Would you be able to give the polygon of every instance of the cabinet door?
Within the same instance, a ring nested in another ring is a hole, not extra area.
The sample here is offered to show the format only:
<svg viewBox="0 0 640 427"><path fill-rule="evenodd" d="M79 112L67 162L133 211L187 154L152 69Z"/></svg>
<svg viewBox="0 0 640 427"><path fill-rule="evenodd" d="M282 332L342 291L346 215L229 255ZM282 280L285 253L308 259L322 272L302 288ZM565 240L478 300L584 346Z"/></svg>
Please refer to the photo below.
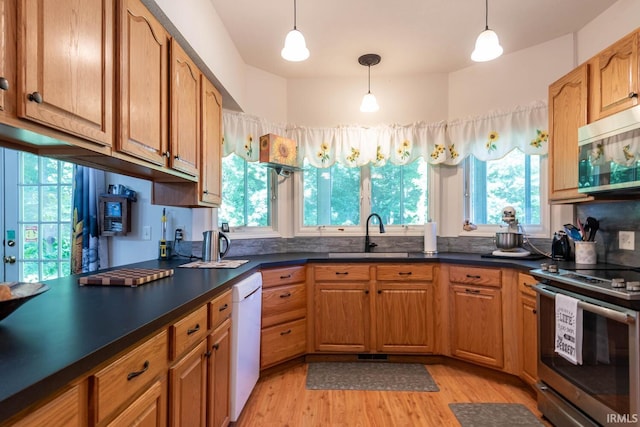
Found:
<svg viewBox="0 0 640 427"><path fill-rule="evenodd" d="M549 86L549 127L550 131L549 160L550 169L549 178L549 201L566 202L588 199L588 197L578 192L578 128L587 123L587 65L582 65Z"/></svg>
<svg viewBox="0 0 640 427"><path fill-rule="evenodd" d="M591 61L592 67L590 71L593 78L590 91L592 95L591 99L589 120L594 121L634 106L638 103L639 80L638 73L638 54L639 32L634 32L615 43L595 56Z"/></svg>
<svg viewBox="0 0 640 427"><path fill-rule="evenodd" d="M518 333L520 344L520 355L521 369L520 376L528 383L532 385L538 381L537 370L538 351L537 336L537 324L536 295L532 287L536 283L536 279L527 274L519 273L518 276L519 298L518 313Z"/></svg>
<svg viewBox="0 0 640 427"><path fill-rule="evenodd" d="M107 0L85 1L70 0L48 1L33 1L21 0L20 7L19 60L21 73L18 108L19 117L27 118L65 132L85 138L102 145L108 146L112 145L113 125L112 109L114 72L113 52L114 30L114 2Z"/></svg>
<svg viewBox="0 0 640 427"><path fill-rule="evenodd" d="M203 76L202 81L202 132L201 157L202 155L200 180L201 184L201 198L203 202L210 203L218 207L221 203L222 179L221 175L222 143L222 97L210 81Z"/></svg>
<svg viewBox="0 0 640 427"><path fill-rule="evenodd" d="M261 329L261 369L269 367L304 354L306 349L306 319L304 318Z"/></svg>
<svg viewBox="0 0 640 427"><path fill-rule="evenodd" d="M363 352L369 350L369 326L370 312L368 283L318 283L315 288L315 347L317 351L340 351Z"/></svg>
<svg viewBox="0 0 640 427"><path fill-rule="evenodd" d="M452 354L458 357L492 366L503 367L503 348L501 291L497 289L468 286L454 285L450 287L451 324L451 338Z"/></svg>
<svg viewBox="0 0 640 427"><path fill-rule="evenodd" d="M418 353L431 352L433 343L432 309L433 293L431 285L385 284L378 283L376 294L376 328L377 350L383 352Z"/></svg>
<svg viewBox="0 0 640 427"><path fill-rule="evenodd" d="M200 70L173 38L171 45L171 133L170 166L175 169L198 177L200 156Z"/></svg>
<svg viewBox="0 0 640 427"><path fill-rule="evenodd" d="M170 426L176 427L185 426L206 427L206 370L205 355L207 342L203 341L186 355L169 370L170 388Z"/></svg>
<svg viewBox="0 0 640 427"><path fill-rule="evenodd" d="M6 111L6 97L5 93L9 90L16 91L15 70L15 63L10 58L10 49L15 49L15 14L16 12L14 8L15 2L11 0L0 0L0 112ZM15 52L12 50L14 56Z"/></svg>
<svg viewBox="0 0 640 427"><path fill-rule="evenodd" d="M153 427L162 427L166 426L167 415L166 412L166 380L154 382L140 397L135 400L111 422L106 427L144 426Z"/></svg>
<svg viewBox="0 0 640 427"><path fill-rule="evenodd" d="M231 344L230 331L231 321L227 320L210 335L208 339L208 352L209 356L208 365L208 404L207 427L214 427L227 426L230 421L230 354Z"/></svg>
<svg viewBox="0 0 640 427"><path fill-rule="evenodd" d="M120 79L119 90L120 114L118 122L120 127L118 135L117 150L161 166L166 166L168 133L167 129L168 119L168 55L170 44L170 36L139 0L120 0L119 21L119 43Z"/></svg>

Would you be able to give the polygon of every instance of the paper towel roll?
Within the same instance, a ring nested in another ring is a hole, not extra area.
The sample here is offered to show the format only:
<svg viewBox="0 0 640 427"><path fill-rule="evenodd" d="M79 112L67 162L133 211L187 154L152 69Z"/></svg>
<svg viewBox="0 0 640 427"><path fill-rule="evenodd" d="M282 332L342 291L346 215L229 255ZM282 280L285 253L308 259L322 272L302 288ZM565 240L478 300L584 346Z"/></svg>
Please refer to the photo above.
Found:
<svg viewBox="0 0 640 427"><path fill-rule="evenodd" d="M424 253L437 253L437 223L435 222L424 223Z"/></svg>

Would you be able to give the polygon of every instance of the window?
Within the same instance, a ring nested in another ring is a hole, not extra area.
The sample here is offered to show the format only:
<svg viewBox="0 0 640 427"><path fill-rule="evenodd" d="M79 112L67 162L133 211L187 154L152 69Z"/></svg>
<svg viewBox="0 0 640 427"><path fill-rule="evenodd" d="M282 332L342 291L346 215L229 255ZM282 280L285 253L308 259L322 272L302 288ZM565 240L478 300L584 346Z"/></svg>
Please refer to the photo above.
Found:
<svg viewBox="0 0 640 427"><path fill-rule="evenodd" d="M480 161L471 155L466 161L465 170L467 190L466 217L470 219L473 224L480 225L491 224L499 226L502 222L502 211L505 206L515 207L517 220L524 225L540 226L542 222L541 197L542 192L541 179L541 156L535 155L526 155L516 148L500 160Z"/></svg>
<svg viewBox="0 0 640 427"><path fill-rule="evenodd" d="M271 226L271 210L272 190L270 169L257 162L248 162L234 153L222 159L222 202L218 216L218 223L226 222L232 227L267 227Z"/></svg>
<svg viewBox="0 0 640 427"><path fill-rule="evenodd" d="M372 211L381 215L387 224L423 224L428 220L427 205L427 163L419 159L410 164L402 166L397 166L389 163L381 167L371 167L371 199Z"/></svg>
<svg viewBox="0 0 640 427"><path fill-rule="evenodd" d="M303 227L326 226L356 226L364 223L365 218L372 212L380 214L385 224L407 225L424 223L428 217L427 186L428 165L421 158L410 164L399 167L388 162L385 166L377 167L369 165L361 168L350 168L337 163L329 168L317 169L305 163L303 178Z"/></svg>
<svg viewBox="0 0 640 427"><path fill-rule="evenodd" d="M18 192L19 202L19 214L18 225L21 235L20 265L19 280L26 281L40 281L70 275L71 229L71 221L73 164L41 157L28 153L20 152L18 157L19 167Z"/></svg>

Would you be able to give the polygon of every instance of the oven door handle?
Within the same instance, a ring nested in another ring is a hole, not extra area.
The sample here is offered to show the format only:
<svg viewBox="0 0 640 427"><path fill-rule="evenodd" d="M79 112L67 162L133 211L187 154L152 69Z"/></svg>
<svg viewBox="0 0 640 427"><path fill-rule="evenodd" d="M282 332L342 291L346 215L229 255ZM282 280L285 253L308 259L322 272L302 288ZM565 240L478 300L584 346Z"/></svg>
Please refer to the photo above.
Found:
<svg viewBox="0 0 640 427"><path fill-rule="evenodd" d="M608 318L617 322L631 325L635 323L636 318L627 313L590 303L577 298L578 300L578 307L586 311ZM532 288L541 295L547 296L554 299L557 293L549 290L541 286L537 285Z"/></svg>

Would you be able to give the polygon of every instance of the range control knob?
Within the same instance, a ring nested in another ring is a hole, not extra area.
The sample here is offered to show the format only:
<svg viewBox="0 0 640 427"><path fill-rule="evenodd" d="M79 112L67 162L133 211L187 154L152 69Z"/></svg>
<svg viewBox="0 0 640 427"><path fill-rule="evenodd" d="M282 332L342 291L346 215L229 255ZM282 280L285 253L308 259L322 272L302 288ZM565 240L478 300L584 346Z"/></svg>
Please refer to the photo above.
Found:
<svg viewBox="0 0 640 427"><path fill-rule="evenodd" d="M626 283L626 289L630 291L640 291L640 281L630 281Z"/></svg>
<svg viewBox="0 0 640 427"><path fill-rule="evenodd" d="M625 288L626 286L626 285L623 278L613 278L611 282L612 289L613 288Z"/></svg>

